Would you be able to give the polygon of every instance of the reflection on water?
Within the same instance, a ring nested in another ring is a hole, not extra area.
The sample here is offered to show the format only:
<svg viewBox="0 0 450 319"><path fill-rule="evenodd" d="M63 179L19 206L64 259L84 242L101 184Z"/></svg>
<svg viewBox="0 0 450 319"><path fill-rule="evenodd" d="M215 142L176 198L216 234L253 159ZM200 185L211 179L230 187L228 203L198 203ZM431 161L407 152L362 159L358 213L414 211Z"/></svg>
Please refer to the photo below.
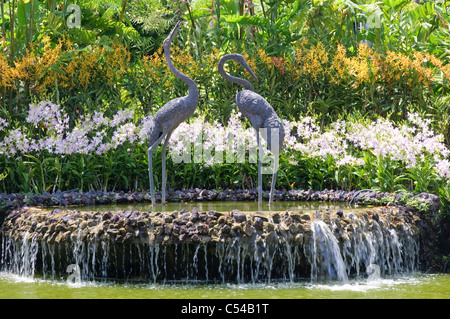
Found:
<svg viewBox="0 0 450 319"><path fill-rule="evenodd" d="M191 211L194 207L199 211L210 211L229 212L235 209L245 212L268 211L284 211L288 210L297 211L322 210L332 210L343 209L341 210L358 209L346 203L334 202L280 201L276 201L270 206L265 202L260 209L257 202L249 201L206 201L204 202L187 202L177 203L171 202L164 205L157 203L154 208L150 203L119 204L109 205L85 206L76 209L84 211L107 211L128 210L169 212L170 211L185 209L187 211Z"/></svg>

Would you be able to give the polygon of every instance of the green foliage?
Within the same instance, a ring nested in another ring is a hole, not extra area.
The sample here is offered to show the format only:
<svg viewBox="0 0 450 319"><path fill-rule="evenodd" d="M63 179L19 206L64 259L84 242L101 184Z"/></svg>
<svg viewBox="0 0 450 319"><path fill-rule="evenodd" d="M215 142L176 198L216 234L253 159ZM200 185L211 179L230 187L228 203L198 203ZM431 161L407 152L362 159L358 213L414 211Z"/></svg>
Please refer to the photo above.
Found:
<svg viewBox="0 0 450 319"><path fill-rule="evenodd" d="M185 84L171 76L160 53L162 42L176 20L185 19L185 26L175 39L172 53L176 64L199 84L201 95L196 115L225 124L232 110L236 108L234 100L238 87L223 80L216 72L218 57L233 52L244 54L251 63L259 80L255 85L257 92L264 96L283 119L294 120L306 114L319 119L322 130L337 119L354 118L363 119L389 118L401 121L410 110L432 120L432 127L436 133L445 135L446 145L450 145L449 80L439 68L434 68L429 82L407 82L418 78L418 74L402 68L388 80L378 79L370 67L369 76L359 83L356 75L363 73L360 62L359 44L364 40L372 51L365 66L382 65L379 73L393 71L392 65L384 64L392 52L415 63L414 53L429 53L445 65L449 64L450 14L450 1L421 1L420 5L410 0L355 1L345 0L200 0L184 1L132 0L76 0L82 12L81 28L68 28L66 21L69 14L65 9L70 1L1 0L1 34L0 49L10 68L21 64L24 57L42 57L45 52L43 40L50 36L53 51L63 39L74 44L58 56L56 62L45 70L47 78L50 74L66 75L68 65L80 55L103 50L91 68L93 76L85 87L79 83L70 87L58 77L38 93L32 88L39 82L25 77L16 79L11 85L0 87L0 116L11 123L24 121L29 102L49 98L62 104L75 123L81 115L101 111L112 114L118 110L132 108L139 117L152 114L168 100L186 94ZM0 192L38 192L70 189L143 190L148 188L146 148L130 144L100 156L75 155L68 158L50 154L26 155L17 160L0 155ZM426 157L421 165L409 168L387 157L375 156L369 152L354 150L363 153L364 166L338 166L331 157L324 159L295 156L295 163L289 154L281 156L277 188L306 188L373 189L385 192L411 191L416 193L433 192L441 197L444 212L450 212L450 185L437 177ZM168 160L168 186L175 188L255 188L256 165L224 163L210 166L174 163ZM343 59L349 59L350 71L342 75L339 84L332 75L332 58L336 56L338 44L346 49ZM118 43L127 50L126 65L110 67ZM154 153L155 185L160 188L161 154L159 150ZM239 66L229 63L228 70L237 76L248 77ZM320 67L305 71L315 56L320 59ZM79 68L73 71L73 79L83 73ZM299 58L300 48L310 55ZM19 70L31 73L29 65ZM265 175L264 182L268 186L271 180ZM431 61L425 63L431 71ZM112 78L106 76L117 71Z"/></svg>

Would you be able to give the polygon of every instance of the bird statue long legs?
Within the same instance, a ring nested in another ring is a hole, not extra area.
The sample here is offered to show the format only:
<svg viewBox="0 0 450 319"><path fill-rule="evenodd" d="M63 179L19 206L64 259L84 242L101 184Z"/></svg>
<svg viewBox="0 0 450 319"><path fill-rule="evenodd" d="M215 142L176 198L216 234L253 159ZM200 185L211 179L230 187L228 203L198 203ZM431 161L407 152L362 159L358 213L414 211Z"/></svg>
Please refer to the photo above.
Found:
<svg viewBox="0 0 450 319"><path fill-rule="evenodd" d="M182 97L176 98L168 102L156 112L150 123L150 127L147 138L149 146L148 151L148 164L150 187L152 205L155 205L154 183L153 178L152 159L153 151L161 142L165 138L162 150L162 192L161 201L164 205L166 198L165 194L166 188L166 151L170 137L174 129L182 122L188 119L194 112L197 106L199 97L199 91L195 82L190 78L175 68L171 61L170 50L173 38L181 26L181 22L178 22L174 28L163 42L165 58L170 71L178 78L188 85L188 94Z"/></svg>
<svg viewBox="0 0 450 319"><path fill-rule="evenodd" d="M151 195L152 205L155 206L154 182L153 177L153 170L152 159L153 151L167 134L162 134L161 137L156 140L151 146L148 150L148 167L149 173L150 189ZM164 171L165 165L164 163L163 168L163 175L165 175ZM165 158L163 158L161 162L165 163Z"/></svg>
<svg viewBox="0 0 450 319"><path fill-rule="evenodd" d="M258 204L261 209L262 203L262 168L263 152L260 139L259 129L253 129L255 130L256 140L258 148L258 189Z"/></svg>
<svg viewBox="0 0 450 319"><path fill-rule="evenodd" d="M262 205L262 171L263 153L264 155L263 149L261 143L259 131L258 129L254 129L258 148L258 203L260 208ZM272 170L271 188L269 198L269 205L273 205L273 200L278 169L279 165L279 151L276 145L273 146L276 148L272 149L270 147L273 157L274 155ZM270 130L268 133L269 134L273 133Z"/></svg>
<svg viewBox="0 0 450 319"><path fill-rule="evenodd" d="M171 136L172 132L169 132L166 136L163 146L162 151L162 155L161 155L163 160L162 161L162 193L161 200L164 205L166 197L166 195L165 197L166 189L167 178L166 169L166 152L167 146Z"/></svg>
<svg viewBox="0 0 450 319"><path fill-rule="evenodd" d="M154 184L153 178L152 157L153 151L161 142L165 136L165 140L163 145L161 157L162 157L162 182L161 201L163 205L165 202L165 194L167 177L166 176L166 151L169 140L172 132L166 134L162 134L153 144L148 150L148 165L150 185L151 197L153 206L155 205Z"/></svg>

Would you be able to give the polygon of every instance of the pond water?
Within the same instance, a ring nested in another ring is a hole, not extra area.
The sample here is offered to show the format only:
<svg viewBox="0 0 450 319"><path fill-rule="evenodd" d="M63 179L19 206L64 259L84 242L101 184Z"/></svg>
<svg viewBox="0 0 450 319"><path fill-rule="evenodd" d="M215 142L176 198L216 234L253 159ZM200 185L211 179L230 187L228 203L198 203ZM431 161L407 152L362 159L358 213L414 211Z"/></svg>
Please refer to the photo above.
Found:
<svg viewBox="0 0 450 319"><path fill-rule="evenodd" d="M199 211L206 211L231 212L234 208L244 212L250 212L263 211L263 212L292 210L293 211L332 210L342 209L343 211L367 208L367 206L363 207L356 207L343 202L326 202L288 201L275 201L270 207L267 202L262 204L262 207L258 208L258 203L254 201L207 201L203 202L170 202L163 205L157 202L154 208L150 203L117 204L109 205L86 206L70 208L82 211L107 211L130 210L144 211L165 212L171 212L176 210L180 211L183 209L190 212L194 207Z"/></svg>
<svg viewBox="0 0 450 319"><path fill-rule="evenodd" d="M190 283L170 284L153 284L105 282L88 282L76 283L63 280L53 280L33 279L5 273L0 273L0 299L12 298L17 299L117 299L214 299L343 299L450 299L450 274L428 274L418 273L375 279L354 279L345 284L337 282L333 283L313 283L309 281L290 283L246 284L194 284Z"/></svg>

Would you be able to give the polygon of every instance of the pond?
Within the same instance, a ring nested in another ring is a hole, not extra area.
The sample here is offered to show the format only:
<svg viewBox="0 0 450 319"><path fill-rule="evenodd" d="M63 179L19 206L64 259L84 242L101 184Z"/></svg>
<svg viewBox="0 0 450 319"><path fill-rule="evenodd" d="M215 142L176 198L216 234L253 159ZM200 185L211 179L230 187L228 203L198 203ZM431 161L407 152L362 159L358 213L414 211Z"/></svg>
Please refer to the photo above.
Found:
<svg viewBox="0 0 450 319"><path fill-rule="evenodd" d="M107 211L130 210L161 212L171 212L176 210L180 211L183 209L190 212L195 207L199 212L206 211L231 212L232 210L237 209L243 212L257 212L255 211L267 212L276 211L283 212L287 210L298 211L329 210L355 210L367 208L362 206L356 207L344 202L289 201L275 201L270 207L267 202L263 202L262 207L258 207L258 203L254 201L205 201L203 202L169 202L164 205L160 203L156 203L154 207L149 203L116 204L106 205L91 205L69 208L84 211Z"/></svg>
<svg viewBox="0 0 450 319"><path fill-rule="evenodd" d="M345 284L337 282L331 283L319 282L313 283L308 280L303 282L289 283L249 284L194 284L190 283L170 284L156 284L105 282L92 282L73 283L63 279L57 280L48 280L27 278L7 273L0 273L0 298L29 299L61 298L66 299L139 299L143 298L150 299L324 299L361 299L450 299L450 274L432 274L416 273L382 278L373 280L361 279L353 279Z"/></svg>

